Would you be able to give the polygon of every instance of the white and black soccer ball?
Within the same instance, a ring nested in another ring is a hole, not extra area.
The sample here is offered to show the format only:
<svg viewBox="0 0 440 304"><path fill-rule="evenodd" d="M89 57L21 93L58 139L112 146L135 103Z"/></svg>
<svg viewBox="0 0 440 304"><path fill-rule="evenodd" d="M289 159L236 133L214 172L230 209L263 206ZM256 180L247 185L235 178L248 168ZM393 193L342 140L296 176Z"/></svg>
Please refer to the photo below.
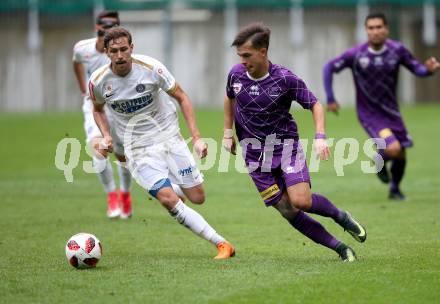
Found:
<svg viewBox="0 0 440 304"><path fill-rule="evenodd" d="M94 235L87 233L79 233L72 236L67 242L65 250L68 261L73 267L80 269L88 268L92 268L96 266L100 259L102 254L102 247L100 242Z"/></svg>

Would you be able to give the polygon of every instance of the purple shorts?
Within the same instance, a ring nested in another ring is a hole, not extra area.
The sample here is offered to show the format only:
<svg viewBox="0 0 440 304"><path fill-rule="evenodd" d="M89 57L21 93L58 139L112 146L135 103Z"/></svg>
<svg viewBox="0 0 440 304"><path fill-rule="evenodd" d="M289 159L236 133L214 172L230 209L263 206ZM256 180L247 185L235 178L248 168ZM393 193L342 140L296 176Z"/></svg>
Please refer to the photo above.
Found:
<svg viewBox="0 0 440 304"><path fill-rule="evenodd" d="M399 141L400 145L404 148L413 147L413 141L411 137L405 127L402 121L395 124L387 124L386 122L380 123L376 122L361 121L362 125L371 138L380 138L384 139L387 147L395 141Z"/></svg>
<svg viewBox="0 0 440 304"><path fill-rule="evenodd" d="M295 149L291 151L291 155L282 155L281 151L273 153L272 161L251 154L247 152L246 161L249 171L251 166L250 162L258 163L259 165L257 169L249 173L266 206L270 206L274 205L280 201L282 194L288 187L299 183L306 182L310 184L310 176L303 150L299 146L299 149Z"/></svg>

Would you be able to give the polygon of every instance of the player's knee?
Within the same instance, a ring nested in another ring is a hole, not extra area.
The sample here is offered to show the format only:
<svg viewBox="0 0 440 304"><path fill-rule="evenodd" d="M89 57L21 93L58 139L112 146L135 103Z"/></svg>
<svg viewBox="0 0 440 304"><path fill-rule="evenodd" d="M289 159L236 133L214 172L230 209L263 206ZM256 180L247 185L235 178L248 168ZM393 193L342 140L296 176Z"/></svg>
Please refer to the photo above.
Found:
<svg viewBox="0 0 440 304"><path fill-rule="evenodd" d="M205 194L203 190L200 190L196 192L191 194L190 197L188 197L192 203L197 204L203 204L205 201Z"/></svg>
<svg viewBox="0 0 440 304"><path fill-rule="evenodd" d="M312 201L312 199L310 193L294 193L296 194L292 194L290 198L295 208L306 211L310 209Z"/></svg>
<svg viewBox="0 0 440 304"><path fill-rule="evenodd" d="M172 209L179 200L178 196L172 191L166 191L169 189L165 188L162 188L164 189L159 190L156 195L157 200L166 208L169 210Z"/></svg>
<svg viewBox="0 0 440 304"><path fill-rule="evenodd" d="M392 158L396 158L400 156L402 152L402 149L399 143L398 142L394 142L394 143L387 147L385 151L388 156Z"/></svg>

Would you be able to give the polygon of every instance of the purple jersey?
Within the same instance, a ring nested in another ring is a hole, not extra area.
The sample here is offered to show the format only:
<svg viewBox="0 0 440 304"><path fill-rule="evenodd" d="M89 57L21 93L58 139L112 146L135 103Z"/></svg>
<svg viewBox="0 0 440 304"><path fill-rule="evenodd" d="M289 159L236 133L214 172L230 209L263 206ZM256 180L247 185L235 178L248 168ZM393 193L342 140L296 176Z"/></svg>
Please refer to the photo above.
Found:
<svg viewBox="0 0 440 304"><path fill-rule="evenodd" d="M237 136L240 141L246 138L256 138L263 146L267 136L271 135L275 135L277 139L298 139L297 125L290 112L292 101L297 101L304 109L310 109L317 101L316 97L310 92L303 81L286 68L279 65L270 63L268 74L259 79L254 79L248 74L244 65L240 64L235 65L231 70L228 76L226 91L228 98L235 99L235 127Z"/></svg>
<svg viewBox="0 0 440 304"><path fill-rule="evenodd" d="M340 56L328 62L324 69L324 83L328 102L335 101L332 88L332 73L337 73L346 68L350 68L352 71L356 89L356 101L358 117L363 125L376 125L376 128L390 128L394 130L406 131L399 111L399 107L396 98L396 89L398 77L399 66L403 65L412 72L419 76L427 76L430 74L425 66L419 63L403 45L401 42L395 41L387 39L381 51L375 51L366 43L354 47L348 50Z"/></svg>

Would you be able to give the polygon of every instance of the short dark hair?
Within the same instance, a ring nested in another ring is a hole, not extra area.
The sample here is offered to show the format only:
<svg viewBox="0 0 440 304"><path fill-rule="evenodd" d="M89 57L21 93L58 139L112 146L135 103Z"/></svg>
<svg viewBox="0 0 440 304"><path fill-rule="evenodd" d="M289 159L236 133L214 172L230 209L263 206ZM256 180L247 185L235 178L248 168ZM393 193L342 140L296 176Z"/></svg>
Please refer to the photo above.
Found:
<svg viewBox="0 0 440 304"><path fill-rule="evenodd" d="M380 12L376 12L374 13L370 13L365 19L365 25L367 25L367 21L371 19L381 19L383 21L384 25L388 25L387 19L384 13Z"/></svg>
<svg viewBox="0 0 440 304"><path fill-rule="evenodd" d="M253 48L257 49L264 48L269 49L270 32L271 34L271 30L262 23L251 23L240 30L236 36L231 46L239 47L245 43L250 40Z"/></svg>
<svg viewBox="0 0 440 304"><path fill-rule="evenodd" d="M102 11L101 14L100 12L96 18L96 24L100 24L104 21L102 20L108 18L113 18L117 20L117 25L121 24L120 23L119 14L117 11Z"/></svg>
<svg viewBox="0 0 440 304"><path fill-rule="evenodd" d="M108 48L109 42L112 40L119 39L117 38L126 37L128 40L128 42L131 46L132 42L132 37L129 31L121 27L115 27L106 31L104 37L104 47L107 48Z"/></svg>

